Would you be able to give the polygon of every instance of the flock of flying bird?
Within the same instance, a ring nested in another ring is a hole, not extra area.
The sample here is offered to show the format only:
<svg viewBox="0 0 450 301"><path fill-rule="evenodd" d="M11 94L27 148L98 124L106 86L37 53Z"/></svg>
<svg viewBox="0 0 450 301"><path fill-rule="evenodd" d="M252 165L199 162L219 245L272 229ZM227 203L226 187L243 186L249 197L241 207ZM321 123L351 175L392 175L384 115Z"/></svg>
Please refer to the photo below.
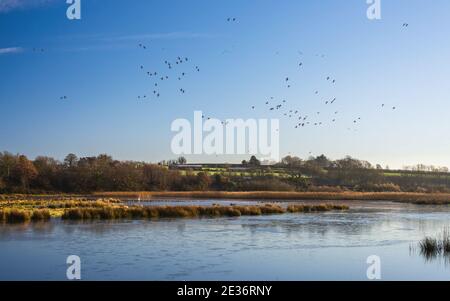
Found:
<svg viewBox="0 0 450 301"><path fill-rule="evenodd" d="M178 57L172 62L165 60L164 63L166 69L164 73L153 70L149 70L143 65L139 66L140 71L153 81L152 96L158 99L161 95L160 89L163 82L174 78L177 82L181 82L187 75L186 69L178 71L181 66L185 66L195 72L200 72L199 66L187 66L190 61L188 57ZM282 112L283 117L295 120L294 129L302 128L309 125L314 126L320 126L324 124L324 121L316 120L313 121L312 115L320 116L321 112L319 110L314 114L304 114L298 109L292 108L288 108L288 103L285 99L277 102L274 97L270 97L270 99L264 102L265 108L269 111L277 111ZM333 97L324 101L325 106L333 106L336 102L338 97ZM284 81L286 88L291 88L292 82L291 77L286 77ZM336 85L336 79L329 76L324 77L328 83L332 85ZM144 94L136 97L140 100L150 99L150 95ZM331 122L336 123L339 111L335 110ZM237 17L227 17L226 22L237 22ZM149 49L145 44L139 42L138 47L143 50ZM44 48L33 48L33 52L44 52ZM178 93L185 94L186 90L182 87L178 88ZM358 117L353 120L353 124L357 124L362 118ZM305 63L299 61L298 66L301 69ZM59 100L67 100L68 96L61 96ZM406 28L410 25L404 22L401 27ZM175 70L176 74L169 74L171 70ZM213 117L207 117L203 115L203 119L210 119ZM317 54L318 57L325 58L324 54L321 55ZM250 109L255 110L257 106L253 105ZM317 89L313 94L320 95ZM382 104L381 107L385 108L387 104ZM396 110L395 105L390 109ZM222 120L222 124L228 124ZM299 51L300 56L304 53Z"/></svg>
<svg viewBox="0 0 450 301"><path fill-rule="evenodd" d="M276 102L274 97L270 97L270 100L264 102L266 108L270 111L278 111L282 112L282 116L286 118L295 120L294 128L299 129L310 125L313 126L320 126L326 123L322 120L314 120L310 115L320 116L322 112L318 111L314 114L302 114L299 109L288 108L288 102L284 100ZM146 72L147 76L155 78L153 94L156 98L160 98L159 82L161 82L169 80L170 76L161 74L156 71L145 71L144 65L140 65L140 69ZM168 61L164 61L165 66L170 70L175 69L173 68L189 62L188 58L177 57L173 64ZM335 104L337 100L337 97L333 97L324 101L325 106L331 106ZM287 89L292 88L292 81L290 77L286 77L284 81ZM336 79L329 76L324 77L328 83L332 85L336 85ZM186 72L184 71L179 73L175 77L179 82L186 76ZM334 113L330 123L336 123L339 111L334 109ZM238 18L232 17L228 17L226 22L236 22ZM137 96L139 100L144 100L148 98L147 94ZM141 43L137 46L145 51L148 47ZM354 125L361 121L362 117L358 117L353 120ZM180 94L185 94L186 90L183 88L179 88ZM297 64L300 69L305 65L302 61ZM325 58L325 54L317 54L316 57ZM410 25L407 23L403 23L402 27L406 28ZM200 72L200 68L196 65L194 71ZM202 118L209 120L213 117L207 117L203 115ZM319 90L315 90L314 94L319 96ZM257 106L253 105L250 109L255 110ZM222 121L222 124L226 125L227 121ZM298 51L299 55L303 55L303 52ZM391 110L397 110L394 105ZM386 104L382 104L381 107L385 108ZM351 130L350 126L347 130Z"/></svg>
<svg viewBox="0 0 450 301"><path fill-rule="evenodd" d="M282 115L286 118L292 119L296 120L294 127L296 129L302 128L309 125L320 126L324 124L324 121L311 121L312 118L307 114L302 114L299 109L287 108L287 102L288 101L284 100L276 102L274 97L270 97L270 100L264 102L265 107L270 111L282 111L283 108L286 108ZM326 100L324 105L333 105L336 101L338 97L334 97L330 100ZM326 81L332 84L336 84L336 80L330 76L326 76ZM285 83L287 88L291 88L291 80L289 77L285 77ZM339 114L339 111L334 111L334 115L330 121L334 124L337 120L336 116ZM361 121L361 117L357 117L352 122L354 125ZM325 54L316 54L317 57L325 58ZM406 28L410 25L407 23L403 23L402 27ZM297 65L301 68L304 66L303 62L301 62ZM315 95L319 95L319 91L317 89L314 93ZM397 107L396 106L392 106L391 109L396 111ZM381 104L381 108L386 108L386 104ZM254 104L251 108L253 110L257 109ZM320 116L321 112L319 111L314 114ZM298 51L299 55L303 55L303 51ZM346 130L352 130L349 126ZM276 52L277 56L280 52Z"/></svg>
<svg viewBox="0 0 450 301"><path fill-rule="evenodd" d="M293 118L296 120L295 123L294 128L299 128L304 127L311 124L315 126L323 125L323 121L312 122L309 115L301 113L299 109L286 108L288 103L285 99L280 102L276 102L274 97L270 97L271 100L265 101L264 105L266 106L269 111L281 111L285 108L287 109L283 112L282 112L283 116L290 119ZM325 105L331 105L335 103L337 99L336 96L330 100L325 100ZM291 88L291 84L292 80L288 77L286 77L285 82L287 89ZM336 79L327 76L326 81L332 84L336 84ZM302 61L298 65L300 68L304 66ZM320 94L317 89L314 93L316 95ZM256 110L256 106L252 105L252 110ZM338 111L335 111L334 115L338 114ZM320 112L316 112L316 115L320 115ZM332 122L336 121L335 117ZM303 54L300 50L299 54Z"/></svg>
<svg viewBox="0 0 450 301"><path fill-rule="evenodd" d="M184 79L187 74L186 70L184 69L175 74L169 74L172 70L176 70L177 67L181 67L183 65L187 65L190 61L188 57L182 57L178 56L173 62L166 60L164 62L165 68L166 68L164 73L153 70L146 70L146 67L143 65L138 66L142 72L145 72L145 75L153 80L152 89L152 93L154 97L159 98L161 95L160 89L164 81L167 81L173 78L180 82ZM140 100L144 100L151 97L149 95L145 94L136 97ZM145 51L149 47L141 43L137 46ZM200 72L200 68L197 66L193 67L187 67L196 72ZM179 93L184 94L187 92L182 86L178 90Z"/></svg>
<svg viewBox="0 0 450 301"><path fill-rule="evenodd" d="M272 112L279 111L284 118L291 119L295 120L294 128L297 129L305 127L309 125L314 126L320 126L324 124L324 121L316 120L312 121L311 115L321 116L321 112L319 111L315 112L315 114L302 114L300 110L301 109L288 107L288 101L284 99L280 101L276 101L273 96L268 100L266 100L262 106L266 108L267 110ZM333 105L337 101L337 97L333 97L323 102L327 106ZM326 76L325 78L327 82L333 85L336 84L336 80L330 76ZM292 82L291 78L287 77L284 79L287 89L291 88L291 84ZM339 111L335 110L331 122L334 123L337 121L337 116L339 113ZM361 122L361 117L358 117L353 120L353 124L357 124L360 120ZM320 94L318 90L315 90L314 92L315 96ZM254 110L257 108L254 104L250 109ZM302 68L303 62L301 62L297 65ZM384 108L387 106L383 103L380 107ZM391 110L396 110L395 105ZM351 128L347 128L347 130L351 130Z"/></svg>

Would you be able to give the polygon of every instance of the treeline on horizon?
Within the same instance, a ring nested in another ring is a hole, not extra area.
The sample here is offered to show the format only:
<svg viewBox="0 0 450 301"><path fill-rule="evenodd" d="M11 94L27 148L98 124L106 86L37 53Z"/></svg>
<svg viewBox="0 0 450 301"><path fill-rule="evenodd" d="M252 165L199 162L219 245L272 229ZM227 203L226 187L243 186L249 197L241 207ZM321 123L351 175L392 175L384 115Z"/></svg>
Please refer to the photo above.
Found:
<svg viewBox="0 0 450 301"><path fill-rule="evenodd" d="M50 157L40 156L31 161L24 155L0 152L0 193L86 193L108 191L258 191L306 191L329 192L352 191L383 192L450 192L450 176L447 169L418 165L409 172L390 172L379 165L373 166L369 162L348 157L333 161L323 155L303 160L297 157L287 156L275 165L261 167L260 161L254 155L250 160L242 162L243 172L238 172L225 169L219 172L206 169L193 170L177 168L187 163L185 158L154 164L142 162L114 160L111 156L104 154L94 157L79 158L73 154L68 154L62 162Z"/></svg>

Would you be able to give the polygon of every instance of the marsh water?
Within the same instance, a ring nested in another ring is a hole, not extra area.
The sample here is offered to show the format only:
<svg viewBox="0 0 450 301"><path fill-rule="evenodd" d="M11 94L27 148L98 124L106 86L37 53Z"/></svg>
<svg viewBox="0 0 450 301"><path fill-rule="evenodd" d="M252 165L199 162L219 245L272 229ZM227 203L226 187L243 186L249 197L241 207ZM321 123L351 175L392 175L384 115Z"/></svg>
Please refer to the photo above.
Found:
<svg viewBox="0 0 450 301"><path fill-rule="evenodd" d="M344 202L352 208L347 212L334 212L206 219L173 219L126 221L67 222L56 220L46 223L37 223L26 225L0 225L0 280L66 280L66 260L69 255L78 255L81 259L81 274L83 280L367 280L366 272L369 265L366 261L369 256L378 255L381 261L381 276L383 280L450 280L450 266L444 258L427 259L410 248L426 235L435 236L450 224L450 206L422 206L389 202L352 202ZM147 205L226 204L241 204L254 203L250 201L241 202L236 200L180 201L162 200L158 202L140 203Z"/></svg>

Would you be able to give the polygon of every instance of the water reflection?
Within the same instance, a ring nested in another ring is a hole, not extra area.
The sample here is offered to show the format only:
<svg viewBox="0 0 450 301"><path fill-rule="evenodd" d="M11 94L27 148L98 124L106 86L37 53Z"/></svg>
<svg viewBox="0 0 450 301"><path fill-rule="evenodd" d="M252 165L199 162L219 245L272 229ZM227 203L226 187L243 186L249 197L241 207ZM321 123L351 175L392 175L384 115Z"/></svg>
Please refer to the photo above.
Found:
<svg viewBox="0 0 450 301"><path fill-rule="evenodd" d="M448 279L450 275L449 260L414 252L408 247L428 235L434 236L444 228L450 219L450 209L446 207L426 207L386 202L351 202L350 212L336 212L258 216L247 216L236 218L223 218L102 221L56 221L24 225L0 225L0 280L16 280L65 279L65 258L71 254L79 255L83 262L84 280L207 280L338 280L342 279L365 280L366 257L375 254L380 256L387 270L382 273L386 280L429 279ZM211 200L206 203L235 202ZM169 205L185 203L175 202L164 202Z"/></svg>

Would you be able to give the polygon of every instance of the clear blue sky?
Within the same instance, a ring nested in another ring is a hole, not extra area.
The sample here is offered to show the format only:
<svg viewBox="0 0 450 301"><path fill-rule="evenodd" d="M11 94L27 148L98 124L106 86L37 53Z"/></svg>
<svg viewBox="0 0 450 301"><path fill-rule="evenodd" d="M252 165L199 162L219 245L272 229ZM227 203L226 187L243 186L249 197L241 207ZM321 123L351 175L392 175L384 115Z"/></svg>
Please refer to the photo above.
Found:
<svg viewBox="0 0 450 301"><path fill-rule="evenodd" d="M449 18L450 4L449 0L382 0L382 20L372 22L366 18L366 0L221 0L144 0L122 1L82 0L82 21L68 21L65 0L0 0L0 106L1 110L0 149L31 156L48 155L61 159L69 152L84 156L108 153L119 159L157 161L174 157L170 150L170 142L174 134L170 130L170 124L176 118L193 119L193 110L203 110L207 116L219 118L256 118L283 117L279 112L269 112L264 104L271 96L289 101L287 106L312 116L319 110L323 126L295 130L291 119L281 118L281 153L302 156L325 154L334 159L348 155L393 167L419 163L450 166L450 61ZM188 57L191 61L178 69L188 73L181 83L174 79L176 72L168 73L170 80L160 84L161 97L157 100L138 101L137 95L152 95L154 80L150 80L138 67L143 64L146 69L165 73L164 60L174 61L177 56ZM241 157L201 157L187 157L191 161L241 161ZM325 106L324 101L337 97L336 104ZM336 124L330 124L334 111L339 111ZM290 77L292 87L288 90L283 80ZM326 81L327 75L337 80L335 86ZM237 17L237 23L227 22L227 17ZM355 126L352 121L359 116L362 120ZM146 44L147 50L139 49L138 43ZM194 73L194 66L199 66L202 72ZM186 94L179 93L178 88L185 88ZM58 98L65 95L69 98L63 101ZM43 48L44 52L32 51Z"/></svg>

